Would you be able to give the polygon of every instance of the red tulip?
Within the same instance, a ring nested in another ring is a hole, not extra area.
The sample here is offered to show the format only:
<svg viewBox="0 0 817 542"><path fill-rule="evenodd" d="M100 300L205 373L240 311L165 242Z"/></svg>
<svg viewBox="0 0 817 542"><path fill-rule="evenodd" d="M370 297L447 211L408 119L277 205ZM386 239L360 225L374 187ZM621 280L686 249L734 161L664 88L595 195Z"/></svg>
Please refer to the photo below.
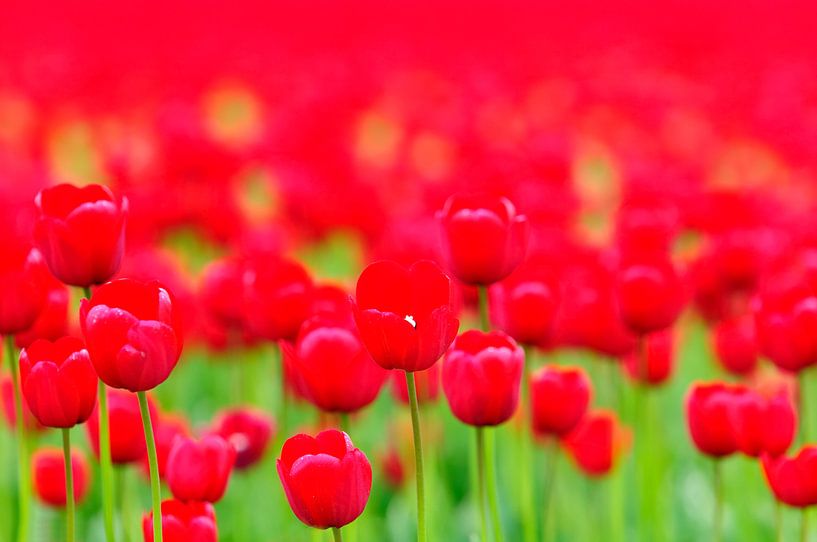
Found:
<svg viewBox="0 0 817 542"><path fill-rule="evenodd" d="M0 335L10 335L19 333L31 328L39 316L45 305L47 292L46 285L47 269L39 251L30 248L25 242L5 232L0 241Z"/></svg>
<svg viewBox="0 0 817 542"><path fill-rule="evenodd" d="M762 458L762 465L768 483L777 499L790 506L801 508L817 505L817 446L808 445L802 448L795 456L790 458L785 456L773 457L765 454Z"/></svg>
<svg viewBox="0 0 817 542"><path fill-rule="evenodd" d="M160 479L165 480L165 476L168 457L177 437L188 437L191 433L187 419L180 415L165 413L158 413L158 420L152 417L154 424L153 429L156 447L158 468ZM149 462L147 454L143 454L141 461L141 468L144 475L149 478L150 474L149 466Z"/></svg>
<svg viewBox="0 0 817 542"><path fill-rule="evenodd" d="M240 469L246 469L258 463L263 457L275 429L274 421L264 413L248 408L236 408L220 413L213 425L213 433L219 435L230 443L236 451L235 468Z"/></svg>
<svg viewBox="0 0 817 542"><path fill-rule="evenodd" d="M0 378L0 399L2 403L2 410L3 416L10 428L16 428L16 415L14 401L13 383L10 375L2 375ZM27 431L41 431L46 429L32 413L26 401L22 401L23 417Z"/></svg>
<svg viewBox="0 0 817 542"><path fill-rule="evenodd" d="M68 334L69 296L68 287L52 278L51 284L48 289L43 307L33 324L27 329L15 335L15 343L18 348L25 348L38 339L54 341Z"/></svg>
<svg viewBox="0 0 817 542"><path fill-rule="evenodd" d="M140 461L146 455L145 436L138 400L135 394L109 388L107 392L107 401L109 413L110 427L111 458L114 464L125 464ZM97 405L87 423L86 428L91 446L95 455L99 458L99 417ZM150 415L154 428L159 424L159 414L154 401L149 396L149 407Z"/></svg>
<svg viewBox="0 0 817 542"><path fill-rule="evenodd" d="M62 450L57 448L44 448L35 452L32 457L32 476L35 493L44 504L54 507L64 507L66 503L66 489L65 462ZM73 476L73 490L75 502L80 503L87 494L90 482L90 469L84 455L78 450L72 450L71 457Z"/></svg>
<svg viewBox="0 0 817 542"><path fill-rule="evenodd" d="M629 446L631 438L630 432L623 427L613 412L599 410L587 414L573 431L565 437L564 443L577 465L589 476L595 477L607 475L615 466L618 460Z"/></svg>
<svg viewBox="0 0 817 542"><path fill-rule="evenodd" d="M363 512L370 494L372 482L371 466L364 453L355 447L347 434L336 430L326 430L313 437L303 434L295 435L286 441L281 452L281 456L277 463L279 476L289 503L295 515L306 525L322 529L331 527L340 528L352 522Z"/></svg>
<svg viewBox="0 0 817 542"><path fill-rule="evenodd" d="M411 372L428 369L439 359L454 339L459 325L451 304L451 284L449 279L432 261L419 261L407 269L393 262L377 262L370 265L363 271L357 283L355 317L363 342L375 361L385 369L398 369Z"/></svg>
<svg viewBox="0 0 817 542"><path fill-rule="evenodd" d="M183 502L202 501L214 503L220 500L225 492L236 457L236 451L231 444L218 435L207 435L198 441L182 436L176 438L167 460L165 478L170 489L175 498Z"/></svg>
<svg viewBox="0 0 817 542"><path fill-rule="evenodd" d="M286 365L290 366L298 388L307 399L320 409L329 412L354 412L370 404L377 396L388 373L376 364L363 345L353 323L329 316L316 316L304 322L294 346L282 341L281 347Z"/></svg>
<svg viewBox="0 0 817 542"><path fill-rule="evenodd" d="M739 451L751 457L758 457L765 454L775 457L784 454L792 443L796 432L797 422L797 415L794 404L787 393L781 392L770 398L765 398L755 391L748 390L735 396L734 414L734 428L735 438Z"/></svg>
<svg viewBox="0 0 817 542"><path fill-rule="evenodd" d="M733 387L719 382L709 384L697 383L691 387L686 400L686 410L688 427L692 440L700 452L717 458L729 455L738 450L734 424L734 410L737 396L743 392L744 388Z"/></svg>
<svg viewBox="0 0 817 542"><path fill-rule="evenodd" d="M491 319L499 329L503 330L520 343L539 346L546 345L550 340L559 301L559 292L554 280L546 275L541 268L528 265L521 267L506 279L493 285L489 290L490 298Z"/></svg>
<svg viewBox="0 0 817 542"><path fill-rule="evenodd" d="M545 436L552 435L560 437L570 433L580 422L586 413L592 396L592 384L584 370L578 367L563 367L554 365L542 367L532 374L530 380L530 389L531 411L533 429L538 435Z"/></svg>
<svg viewBox="0 0 817 542"><path fill-rule="evenodd" d="M162 524L162 533L164 542L218 542L218 536L215 512L211 503L199 502L186 503L175 500L169 499L161 502ZM145 542L154 542L153 531L153 512L144 515L143 522L143 533Z"/></svg>
<svg viewBox="0 0 817 542"><path fill-rule="evenodd" d="M247 269L244 276L244 288L245 317L250 330L258 336L271 340L294 340L302 323L309 315L311 305L313 284L306 270L299 263L270 256L257 256L247 262Z"/></svg>
<svg viewBox="0 0 817 542"><path fill-rule="evenodd" d="M798 285L779 291L764 291L756 299L754 305L755 322L758 344L762 353L781 369L795 373L817 363L817 297L807 288Z"/></svg>
<svg viewBox="0 0 817 542"><path fill-rule="evenodd" d="M486 333L475 329L462 333L453 343L443 362L442 375L443 388L451 410L459 420L469 425L480 426L498 425L508 420L514 413L518 405L521 379L524 363L524 351L505 333L498 331Z"/></svg>
<svg viewBox="0 0 817 542"><path fill-rule="evenodd" d="M85 421L89 418L95 406L98 380L87 351L84 347L81 340L73 337L64 337L53 343L43 340L38 340L21 352L19 364L20 368L21 390L32 412L42 424L49 427L68 428Z"/></svg>
<svg viewBox="0 0 817 542"><path fill-rule="evenodd" d="M130 279L120 279L104 284L95 290L90 300L82 299L80 311L80 319L88 350L97 373L102 381L113 388L123 388L133 392L150 390L166 380L178 361L182 348L182 332L179 314L169 292L156 282L142 282Z"/></svg>
<svg viewBox="0 0 817 542"><path fill-rule="evenodd" d="M430 402L434 402L439 395L440 381L440 368L439 364L434 364L428 369L414 372L417 397L418 403ZM391 375L392 393L398 400L405 404L409 404L408 388L405 376L401 371L392 371Z"/></svg>
<svg viewBox="0 0 817 542"><path fill-rule="evenodd" d="M651 385L660 385L667 381L672 373L675 360L675 340L671 329L652 333L642 338L645 344L625 356L623 360L625 370L630 377L639 382Z"/></svg>
<svg viewBox="0 0 817 542"><path fill-rule="evenodd" d="M391 446L381 457L380 466L383 477L390 487L397 489L401 487L405 481L406 476L403 460L398 450Z"/></svg>
<svg viewBox="0 0 817 542"><path fill-rule="evenodd" d="M240 329L244 326L245 314L243 302L245 266L239 258L232 257L214 261L207 265L202 273L200 295L204 308L211 317L219 324L227 328Z"/></svg>
<svg viewBox="0 0 817 542"><path fill-rule="evenodd" d="M89 185L81 188L66 184L61 184L43 190L36 196L36 203L40 213L34 231L34 238L52 273L66 284L85 287L106 282L119 270L124 250L125 234L124 227L128 206L127 198L117 200L108 188L98 185Z"/></svg>
<svg viewBox="0 0 817 542"><path fill-rule="evenodd" d="M725 369L734 375L745 375L753 372L758 362L758 349L755 336L754 322L749 316L735 319L720 321L713 329L713 342L717 358Z"/></svg>
<svg viewBox="0 0 817 542"><path fill-rule="evenodd" d="M683 307L682 284L670 260L652 260L647 262L626 263L619 273L616 285L616 296L620 316L624 324L636 335L643 335L665 329L671 326L679 316Z"/></svg>
<svg viewBox="0 0 817 542"><path fill-rule="evenodd" d="M528 232L528 221L525 216L517 214L514 206L508 199L488 196L453 195L446 202L442 210L437 213L437 218L441 225L443 242L448 263L453 275L466 284L475 285L490 285L508 276L521 263L527 250Z"/></svg>

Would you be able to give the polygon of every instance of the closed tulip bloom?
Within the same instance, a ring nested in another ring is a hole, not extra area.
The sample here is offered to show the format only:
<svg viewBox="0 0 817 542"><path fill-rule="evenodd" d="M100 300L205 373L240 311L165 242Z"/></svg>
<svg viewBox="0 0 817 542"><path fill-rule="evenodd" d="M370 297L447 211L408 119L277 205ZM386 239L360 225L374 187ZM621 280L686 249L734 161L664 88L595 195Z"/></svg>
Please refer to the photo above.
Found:
<svg viewBox="0 0 817 542"><path fill-rule="evenodd" d="M450 279L431 261L420 261L407 268L393 262L384 261L370 264L358 278L356 294L355 319L363 342L373 359L384 368L412 372L428 369L442 356L456 336L459 325L452 304L452 292Z"/></svg>
<svg viewBox="0 0 817 542"><path fill-rule="evenodd" d="M47 292L46 284L48 271L40 253L15 236L4 233L0 241L0 335L5 336L20 333L30 328L36 321L45 305Z"/></svg>
<svg viewBox="0 0 817 542"><path fill-rule="evenodd" d="M504 331L518 342L530 345L542 346L548 344L550 340L559 302L559 292L554 280L546 275L543 269L524 265L506 279L493 285L489 290L491 315L491 319L499 329Z"/></svg>
<svg viewBox="0 0 817 542"><path fill-rule="evenodd" d="M440 383L440 364L434 364L428 369L414 373L416 386L417 397L418 403L428 403L436 401L439 395ZM391 386L393 395L400 401L408 406L409 403L408 388L405 375L398 371L392 371L391 378Z"/></svg>
<svg viewBox="0 0 817 542"><path fill-rule="evenodd" d="M530 394L532 425L535 432L541 436L551 436L561 437L571 432L579 423L586 414L592 395L592 384L585 371L578 367L563 367L554 365L542 367L532 374L530 380Z"/></svg>
<svg viewBox="0 0 817 542"><path fill-rule="evenodd" d="M48 288L44 304L34 323L27 329L15 335L15 343L18 348L24 348L32 344L35 340L42 339L54 341L66 335L68 331L69 303L69 295L68 288L54 279L52 284Z"/></svg>
<svg viewBox="0 0 817 542"><path fill-rule="evenodd" d="M721 321L714 326L712 333L715 353L721 365L729 372L736 375L745 375L754 371L758 362L758 346L757 346L753 320L749 317L745 317Z"/></svg>
<svg viewBox="0 0 817 542"><path fill-rule="evenodd" d="M624 356L623 362L624 368L631 379L645 384L657 386L667 381L672 374L675 362L675 339L671 329L652 333L643 338L646 344Z"/></svg>
<svg viewBox="0 0 817 542"><path fill-rule="evenodd" d="M755 299L754 310L757 339L760 350L767 357L779 368L786 371L796 373L812 365L817 363L817 297L805 288L797 286L780 292L763 292Z"/></svg>
<svg viewBox="0 0 817 542"><path fill-rule="evenodd" d="M84 347L81 340L73 337L64 337L54 342L38 340L21 352L19 364L22 392L32 412L42 424L49 427L68 428L85 421L90 417L96 403L98 380L87 351Z"/></svg>
<svg viewBox="0 0 817 542"><path fill-rule="evenodd" d="M153 429L156 447L158 468L160 478L164 481L166 470L168 457L177 437L186 437L191 434L189 424L186 418L180 415L165 413L158 413L158 420L153 419L154 425ZM147 454L143 454L141 461L141 465L142 473L149 478L149 462Z"/></svg>
<svg viewBox="0 0 817 542"><path fill-rule="evenodd" d="M2 406L2 411L3 417L11 429L15 428L17 419L14 402L13 384L10 375L0 375L0 406ZM23 417L27 431L43 431L46 429L32 413L26 401L22 401Z"/></svg>
<svg viewBox="0 0 817 542"><path fill-rule="evenodd" d="M136 394L110 389L106 391L109 414L110 428L111 457L114 464L125 464L137 462L146 456L145 437L138 400ZM86 428L91 446L95 455L99 457L99 410L97 405L87 423ZM159 421L159 413L154 401L149 396L148 401L151 419L155 428Z"/></svg>
<svg viewBox="0 0 817 542"><path fill-rule="evenodd" d="M245 317L244 305L242 301L244 293L244 278L245 268L240 258L232 257L214 261L207 265L203 271L199 290L202 303L205 310L217 323L229 329L241 329L244 323Z"/></svg>
<svg viewBox="0 0 817 542"><path fill-rule="evenodd" d="M217 524L214 508L210 503L202 502L193 502L187 503L176 500L169 499L161 502L162 524L162 533L164 542L218 542ZM151 512L144 516L142 525L144 542L154 542L153 529L153 513Z"/></svg>
<svg viewBox="0 0 817 542"><path fill-rule="evenodd" d="M574 461L585 474L592 477L604 476L613 470L619 459L630 445L631 434L621 423L613 412L607 411L594 411L585 416L573 431L565 437L564 443Z"/></svg>
<svg viewBox="0 0 817 542"><path fill-rule="evenodd" d="M727 456L738 450L734 424L734 410L737 396L744 390L718 382L706 384L702 383L696 383L691 387L686 400L686 411L688 428L693 442L700 452L716 458Z"/></svg>
<svg viewBox="0 0 817 542"><path fill-rule="evenodd" d="M181 501L204 501L214 503L220 500L225 493L236 457L236 451L233 446L220 436L214 435L206 435L199 441L181 436L176 439L167 460L165 478L170 489L175 498Z"/></svg>
<svg viewBox="0 0 817 542"><path fill-rule="evenodd" d="M787 393L781 392L770 398L765 398L758 393L750 390L736 396L734 411L734 426L736 442L740 452L752 457L758 457L764 454L772 456L777 456L785 454L794 439L797 426L797 415L794 404Z"/></svg>
<svg viewBox="0 0 817 542"><path fill-rule="evenodd" d="M45 505L53 507L64 507L66 503L66 489L65 462L62 450L57 448L44 448L35 452L32 457L32 477L35 493ZM90 483L90 468L84 455L78 450L72 450L71 459L74 485L73 490L75 502L81 503L87 495Z"/></svg>
<svg viewBox="0 0 817 542"><path fill-rule="evenodd" d="M762 465L767 481L777 500L792 507L803 508L817 505L817 446L810 445L804 447L793 457L780 456L776 458L765 454L762 458Z"/></svg>
<svg viewBox="0 0 817 542"><path fill-rule="evenodd" d="M442 210L437 213L437 218L441 225L444 250L450 271L461 281L470 285L489 285L508 277L521 262L526 254L529 231L528 219L523 215L518 215L514 206L508 199L501 197L470 195L452 195L446 202Z"/></svg>
<svg viewBox="0 0 817 542"><path fill-rule="evenodd" d="M117 199L108 188L100 185L89 185L81 188L67 184L61 184L42 190L35 199L39 212L39 217L35 225L34 236L37 246L42 253L52 273L63 282L70 285L85 287L106 282L118 271L123 256L125 239L125 219L128 209L127 198Z"/></svg>
<svg viewBox="0 0 817 542"><path fill-rule="evenodd" d="M450 407L455 416L464 423L476 426L493 426L507 421L514 413L518 405L521 379L524 363L524 351L506 333L495 331L486 333L478 330L469 330L458 336L443 361L442 376L443 388Z"/></svg>
<svg viewBox="0 0 817 542"><path fill-rule="evenodd" d="M248 261L244 277L244 291L245 317L250 330L259 337L275 341L283 339L294 340L302 323L310 314L312 299L313 282L305 268L297 262L269 256L256 256Z"/></svg>
<svg viewBox="0 0 817 542"><path fill-rule="evenodd" d="M627 264L620 270L616 285L616 299L621 320L634 334L643 335L668 328L676 321L683 307L682 284L674 267L669 260L653 260L648 262Z"/></svg>
<svg viewBox="0 0 817 542"><path fill-rule="evenodd" d="M291 368L297 387L307 399L320 409L329 412L354 412L370 404L377 396L388 374L383 368L376 364L362 343L353 323L329 316L316 316L305 322L294 345L282 342L281 347L285 361Z"/></svg>
<svg viewBox="0 0 817 542"><path fill-rule="evenodd" d="M370 463L364 453L355 447L347 434L336 430L326 430L313 437L303 434L295 435L286 441L277 462L279 476L289 503L295 515L306 525L321 529L332 527L340 528L352 522L363 512L370 494L372 482L372 471Z"/></svg>
<svg viewBox="0 0 817 542"><path fill-rule="evenodd" d="M129 279L120 279L104 284L95 290L90 300L82 299L80 311L80 319L88 350L99 378L109 386L135 392L150 390L165 381L179 360L182 348L182 331L179 312L170 293L156 282L145 282Z"/></svg>
<svg viewBox="0 0 817 542"><path fill-rule="evenodd" d="M235 468L240 469L246 469L258 463L263 457L275 430L275 423L268 415L250 408L236 408L220 413L213 425L213 433L219 435L230 443L236 451Z"/></svg>

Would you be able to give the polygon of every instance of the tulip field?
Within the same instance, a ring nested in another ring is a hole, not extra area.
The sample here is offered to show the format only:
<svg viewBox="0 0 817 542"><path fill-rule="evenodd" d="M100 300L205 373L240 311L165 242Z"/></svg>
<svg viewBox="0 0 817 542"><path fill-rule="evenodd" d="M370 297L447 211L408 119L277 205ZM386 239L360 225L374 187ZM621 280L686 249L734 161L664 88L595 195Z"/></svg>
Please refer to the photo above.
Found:
<svg viewBox="0 0 817 542"><path fill-rule="evenodd" d="M0 467L0 542L701 542L817 541L817 59L817 11L812 3L719 3L575 2L324 2L140 2L139 7L91 1L67 8L36 0L5 10L0 22Z"/></svg>

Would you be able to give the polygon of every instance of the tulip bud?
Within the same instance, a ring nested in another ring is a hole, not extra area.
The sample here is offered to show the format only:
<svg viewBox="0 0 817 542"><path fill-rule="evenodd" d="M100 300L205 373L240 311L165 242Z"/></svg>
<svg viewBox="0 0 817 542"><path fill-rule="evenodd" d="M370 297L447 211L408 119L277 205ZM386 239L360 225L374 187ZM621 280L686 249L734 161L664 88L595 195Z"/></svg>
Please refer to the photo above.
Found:
<svg viewBox="0 0 817 542"><path fill-rule="evenodd" d="M162 526L163 542L218 542L218 536L215 512L211 503L197 502L186 503L169 499L161 502ZM153 531L153 513L150 512L143 517L143 534L145 542L154 542Z"/></svg>
<svg viewBox="0 0 817 542"><path fill-rule="evenodd" d="M708 384L698 383L691 387L686 400L686 410L688 427L692 440L700 452L718 458L732 454L738 450L734 424L734 410L737 396L743 392L744 388L734 387L718 382Z"/></svg>
<svg viewBox="0 0 817 542"><path fill-rule="evenodd" d="M198 441L182 436L176 438L167 460L165 477L172 493L176 499L186 502L195 501L204 501L214 503L220 500L225 493L236 455L236 450L224 439L216 435L208 435Z"/></svg>
<svg viewBox="0 0 817 542"><path fill-rule="evenodd" d="M745 375L751 373L758 364L758 350L755 337L754 323L751 318L743 318L720 321L713 329L713 342L717 358L725 369L734 375Z"/></svg>
<svg viewBox="0 0 817 542"><path fill-rule="evenodd" d="M680 314L683 307L682 284L670 260L652 260L647 262L628 263L620 270L616 286L616 297L622 322L636 335L643 335L665 329L673 324Z"/></svg>
<svg viewBox="0 0 817 542"><path fill-rule="evenodd" d="M641 347L625 355L623 361L624 369L633 380L650 385L660 385L667 381L672 374L675 356L674 337L671 328L650 334L641 339L645 342Z"/></svg>
<svg viewBox="0 0 817 542"><path fill-rule="evenodd" d="M32 476L35 493L44 504L54 507L64 507L66 503L66 487L65 462L62 449L54 448L44 448L35 452L32 457ZM90 469L84 455L78 450L72 450L71 458L73 477L73 490L75 502L79 503L83 501L88 492L90 480Z"/></svg>
<svg viewBox="0 0 817 542"><path fill-rule="evenodd" d="M559 292L554 280L546 275L545 271L540 267L526 265L521 267L504 280L491 286L489 291L490 301L491 319L499 329L503 330L518 342L529 345L544 346L550 341L559 300Z"/></svg>
<svg viewBox="0 0 817 542"><path fill-rule="evenodd" d="M47 292L47 271L40 252L35 249L31 249L29 245L12 235L5 232L0 241L0 336L11 335L25 331L34 325L45 305Z"/></svg>
<svg viewBox="0 0 817 542"><path fill-rule="evenodd" d="M741 452L752 457L758 457L765 454L775 457L784 454L794 440L797 424L797 415L794 404L787 393L781 392L768 399L764 398L759 393L749 390L735 397L734 414L734 428L737 445Z"/></svg>
<svg viewBox="0 0 817 542"><path fill-rule="evenodd" d="M631 433L623 427L613 412L602 411L588 413L573 431L565 438L564 443L576 463L586 475L593 477L604 476L613 470L619 459L630 445Z"/></svg>
<svg viewBox="0 0 817 542"><path fill-rule="evenodd" d="M249 329L258 336L275 341L283 339L294 340L302 323L309 315L312 298L313 283L306 270L299 263L270 256L257 256L247 261L244 276L244 296L245 316Z"/></svg>
<svg viewBox="0 0 817 542"><path fill-rule="evenodd" d="M768 483L778 501L793 507L804 508L817 505L817 463L817 446L805 446L793 457L774 457L767 455L762 456L762 466Z"/></svg>
<svg viewBox="0 0 817 542"><path fill-rule="evenodd" d="M230 443L236 451L235 468L240 469L246 469L258 463L263 457L275 429L274 421L264 413L247 408L237 408L220 413L214 423L212 433L220 436Z"/></svg>
<svg viewBox="0 0 817 542"><path fill-rule="evenodd" d="M532 425L535 432L541 436L564 436L572 431L586 414L592 394L592 385L587 375L583 369L576 367L545 366L532 373L530 380L530 392Z"/></svg>

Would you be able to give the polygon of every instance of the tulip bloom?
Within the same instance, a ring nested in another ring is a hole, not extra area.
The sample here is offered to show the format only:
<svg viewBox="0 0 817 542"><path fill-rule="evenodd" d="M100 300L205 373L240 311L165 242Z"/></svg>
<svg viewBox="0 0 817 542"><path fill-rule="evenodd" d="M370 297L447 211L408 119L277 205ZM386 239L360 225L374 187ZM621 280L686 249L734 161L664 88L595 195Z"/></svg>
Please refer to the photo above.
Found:
<svg viewBox="0 0 817 542"><path fill-rule="evenodd" d="M156 282L145 282L129 279L120 279L104 284L95 290L90 300L83 299L80 308L80 319L88 350L99 378L109 386L135 392L150 390L165 381L178 361L182 348L182 331L179 313L169 292Z"/></svg>
<svg viewBox="0 0 817 542"><path fill-rule="evenodd" d="M744 317L736 319L720 321L713 329L713 345L718 359L723 367L732 374L739 375L745 375L751 373L758 364L758 348L755 336L754 323L752 319Z"/></svg>
<svg viewBox="0 0 817 542"><path fill-rule="evenodd" d="M63 450L55 448L44 448L35 452L32 457L32 477L34 485L35 494L46 506L61 507L66 507L66 481L65 460L63 454ZM73 477L73 492L75 502L80 503L87 494L90 483L90 468L84 455L79 450L72 450L71 458Z"/></svg>
<svg viewBox="0 0 817 542"><path fill-rule="evenodd" d="M263 457L275 429L274 421L264 413L247 408L236 408L221 413L214 422L212 432L220 436L229 442L236 451L235 468L240 469L246 469L258 463Z"/></svg>
<svg viewBox="0 0 817 542"><path fill-rule="evenodd" d="M164 481L168 457L177 437L188 437L190 433L189 423L185 417L175 414L159 413L158 420L153 419L155 424L153 428L155 438L159 476ZM141 461L142 472L149 477L149 463L147 454L143 454Z"/></svg>
<svg viewBox="0 0 817 542"><path fill-rule="evenodd" d="M618 460L629 446L631 438L630 432L623 427L613 412L603 411L597 411L588 414L569 435L565 438L564 443L576 463L588 476L597 477L606 475L614 468Z"/></svg>
<svg viewBox="0 0 817 542"><path fill-rule="evenodd" d="M114 464L126 464L139 461L146 455L145 435L138 400L136 395L122 391L109 389L107 393L107 401L109 413L110 427L111 459ZM94 454L99 458L99 410L97 405L87 423L86 428L90 443ZM154 402L150 398L149 402L151 419L158 420L159 414Z"/></svg>
<svg viewBox="0 0 817 542"><path fill-rule="evenodd" d="M669 329L652 333L642 339L645 343L642 348L625 355L623 361L624 369L631 378L639 382L650 385L660 385L667 381L672 374L675 358L675 342L672 330Z"/></svg>
<svg viewBox="0 0 817 542"><path fill-rule="evenodd" d="M738 445L735 433L734 420L734 410L737 396L743 392L743 388L737 388L718 382L709 384L697 383L692 386L687 396L686 403L686 410L688 427L692 440L700 452L713 457L718 458L730 455L738 450Z"/></svg>
<svg viewBox="0 0 817 542"><path fill-rule="evenodd" d="M364 453L355 447L347 434L336 429L320 432L315 438L304 434L295 435L286 441L277 464L279 476L289 503L295 515L305 524L319 529L340 528L352 522L363 512L370 494L372 482L372 468Z"/></svg>
<svg viewBox="0 0 817 542"><path fill-rule="evenodd" d="M736 396L733 414L735 439L740 452L752 457L758 457L765 454L775 457L785 453L794 440L797 426L797 414L793 403L787 392L780 392L768 399L763 397L755 391L748 390Z"/></svg>
<svg viewBox="0 0 817 542"><path fill-rule="evenodd" d="M161 503L162 529L163 542L218 542L217 524L214 508L210 503L200 502L185 503L177 500L168 499ZM154 542L153 526L153 513L151 512L144 516L142 525L144 542Z"/></svg>
<svg viewBox="0 0 817 542"><path fill-rule="evenodd" d="M309 316L312 299L313 282L305 268L296 262L269 256L257 256L247 262L244 277L244 313L249 329L259 337L275 341L283 339L294 340L303 321Z"/></svg>
<svg viewBox="0 0 817 542"><path fill-rule="evenodd" d="M35 225L34 236L37 246L42 253L52 273L64 283L74 286L87 287L109 281L119 269L124 251L125 233L125 219L128 209L128 199L117 200L109 189L100 185L90 185L80 188L65 183L41 190L35 200L40 215Z"/></svg>
<svg viewBox="0 0 817 542"><path fill-rule="evenodd" d="M17 416L15 411L13 385L10 375L2 375L0 378L0 401L2 408L3 417L10 428L16 428ZM26 431L43 431L46 429L32 413L26 401L22 401L23 417Z"/></svg>
<svg viewBox="0 0 817 542"><path fill-rule="evenodd" d="M671 326L679 316L683 308L682 284L672 263L668 260L657 260L648 262L628 263L620 270L616 285L616 297L621 320L635 335L643 335L665 329Z"/></svg>
<svg viewBox="0 0 817 542"><path fill-rule="evenodd" d="M65 285L53 279L50 285L46 287L47 292L44 304L34 323L26 330L15 335L15 343L18 348L25 348L38 339L54 341L68 334L69 298L69 291Z"/></svg>
<svg viewBox="0 0 817 542"><path fill-rule="evenodd" d="M524 363L524 351L505 333L498 331L486 333L475 329L463 333L456 339L443 362L442 376L443 388L450 407L455 416L464 423L476 426L489 426L498 425L508 420L514 413L518 405L521 379Z"/></svg>
<svg viewBox="0 0 817 542"><path fill-rule="evenodd" d="M440 364L435 364L425 370L415 372L417 399L419 403L435 402L439 395L440 381ZM405 376L401 371L392 371L391 378L391 387L393 396L403 403L408 405L410 401L407 384Z"/></svg>
<svg viewBox="0 0 817 542"><path fill-rule="evenodd" d="M425 370L432 366L447 349L455 337L459 326L452 304L450 279L431 261L419 261L407 269L393 262L382 261L371 264L361 274L357 283L355 317L362 341L374 360L385 369L398 369L409 372Z"/></svg>
<svg viewBox="0 0 817 542"><path fill-rule="evenodd" d="M43 340L38 340L22 351L19 362L22 392L32 412L42 424L49 427L68 428L85 421L89 418L95 406L98 380L87 351L83 347L81 340L71 337L64 337L53 343Z"/></svg>
<svg viewBox="0 0 817 542"><path fill-rule="evenodd" d="M47 292L46 285L47 269L40 253L12 235L4 232L0 244L0 335L7 336L22 332L30 328L36 321L45 305Z"/></svg>
<svg viewBox="0 0 817 542"><path fill-rule="evenodd" d="M777 500L792 507L803 508L817 505L817 446L805 446L793 457L773 457L765 454L762 458L762 465L767 481Z"/></svg>
<svg viewBox="0 0 817 542"><path fill-rule="evenodd" d="M530 393L532 424L534 431L539 435L561 437L571 432L580 422L586 413L592 396L592 384L584 370L578 367L545 366L533 373L530 379Z"/></svg>
<svg viewBox="0 0 817 542"><path fill-rule="evenodd" d="M518 342L530 345L541 346L549 344L559 301L559 292L554 280L547 276L542 269L531 266L523 266L504 280L493 285L489 290L491 319L500 330L504 331Z"/></svg>
<svg viewBox="0 0 817 542"><path fill-rule="evenodd" d="M225 258L211 262L206 266L202 274L200 290L200 297L204 308L211 317L219 324L229 329L240 329L244 326L245 316L244 306L242 302L244 289L244 279L245 269L242 261L238 258Z"/></svg>
<svg viewBox="0 0 817 542"><path fill-rule="evenodd" d="M466 284L483 286L492 284L508 276L522 261L526 253L529 232L528 221L524 215L518 215L513 204L504 197L453 195L446 202L442 210L436 214L441 227L444 250L452 274Z"/></svg>
<svg viewBox="0 0 817 542"><path fill-rule="evenodd" d="M170 489L175 498L183 502L202 501L214 503L220 500L225 492L236 456L236 452L232 445L220 436L208 434L199 441L180 436L175 441L167 459L165 478Z"/></svg>
<svg viewBox="0 0 817 542"><path fill-rule="evenodd" d="M763 292L755 299L754 310L757 339L760 350L767 357L779 368L788 372L797 373L817 362L817 297L804 287L797 285L782 291Z"/></svg>
<svg viewBox="0 0 817 542"><path fill-rule="evenodd" d="M320 409L329 412L354 412L370 404L377 396L388 373L375 362L366 350L352 322L346 322L341 319L327 316L316 316L304 322L294 346L282 341L281 348L285 363L289 366L297 389L311 402Z"/></svg>

